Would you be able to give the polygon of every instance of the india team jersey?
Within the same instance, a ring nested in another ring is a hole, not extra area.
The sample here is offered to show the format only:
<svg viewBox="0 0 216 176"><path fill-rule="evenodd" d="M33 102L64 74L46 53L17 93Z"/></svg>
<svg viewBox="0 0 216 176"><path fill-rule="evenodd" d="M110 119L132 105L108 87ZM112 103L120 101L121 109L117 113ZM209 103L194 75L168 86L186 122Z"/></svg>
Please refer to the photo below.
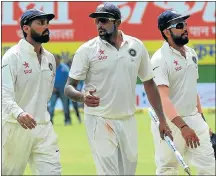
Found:
<svg viewBox="0 0 216 176"><path fill-rule="evenodd" d="M177 111L181 116L185 116L194 115L197 111L197 79L199 78L198 73L198 58L196 52L192 48L185 46L186 54L186 58L181 55L180 52L169 46L167 42L164 42L163 46L158 50L154 54L151 59L151 64L152 62L155 77L154 80L157 85L166 85L169 87L169 91L170 95L169 96Z"/></svg>
<svg viewBox="0 0 216 176"><path fill-rule="evenodd" d="M47 104L52 94L54 82L56 68L55 59L53 55L44 49L42 49L42 53L41 66L39 63L36 52L34 52L34 47L24 39L21 39L18 44L10 48L5 54L2 59L2 116L4 120L11 122L15 122L18 115L24 111L32 115L37 123L44 123L50 121L50 117L47 108Z"/></svg>
<svg viewBox="0 0 216 176"><path fill-rule="evenodd" d="M85 80L85 91L92 90L96 87L96 93L93 95L100 97L100 103L99 107L87 107L85 104L84 112L87 114L101 116L107 118L123 118L126 116L134 114L136 105L135 102L136 95L135 92L137 75L143 82L153 78L153 73L148 53L145 47L141 41L133 37L126 35L122 34L123 38L123 42L119 50L118 50L106 41L100 39L100 37L97 37L87 42L80 47L75 54L69 75L72 78L76 80Z"/></svg>

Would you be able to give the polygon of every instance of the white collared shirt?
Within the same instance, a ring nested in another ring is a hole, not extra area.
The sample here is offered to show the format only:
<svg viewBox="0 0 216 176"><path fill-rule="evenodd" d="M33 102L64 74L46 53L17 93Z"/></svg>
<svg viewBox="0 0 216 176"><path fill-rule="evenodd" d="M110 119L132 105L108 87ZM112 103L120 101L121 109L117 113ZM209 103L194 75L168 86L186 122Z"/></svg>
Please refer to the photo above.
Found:
<svg viewBox="0 0 216 176"><path fill-rule="evenodd" d="M18 115L24 111L32 115L37 123L44 123L50 121L50 116L47 110L47 104L52 94L53 88L56 69L55 59L53 55L44 49L42 51L41 66L39 63L36 52L34 51L34 47L24 39L21 39L18 44L10 48L4 55L2 59L2 116L4 120L11 122L15 122Z"/></svg>
<svg viewBox="0 0 216 176"><path fill-rule="evenodd" d="M191 48L184 45L186 53L186 58L181 55L180 52L169 46L168 42L164 42L162 47L154 53L151 59L151 64L152 62L155 77L154 80L157 85L167 85L169 88L169 96L177 111L181 116L187 116L195 114L197 111L197 79L199 78L198 73L198 57L195 51Z"/></svg>
<svg viewBox="0 0 216 176"><path fill-rule="evenodd" d="M106 41L100 39L100 37L97 37L85 43L79 48L75 54L69 75L72 78L76 80L85 80L85 91L91 90L96 88L97 92L93 95L100 97L100 107L87 107L85 104L84 112L88 114L100 116L107 118L123 118L129 115L134 114L136 105L135 102L136 98L135 89L136 87L137 75L143 82L153 78L153 73L148 53L145 47L141 41L133 37L126 35L122 34L123 38L123 42L119 50L118 50Z"/></svg>

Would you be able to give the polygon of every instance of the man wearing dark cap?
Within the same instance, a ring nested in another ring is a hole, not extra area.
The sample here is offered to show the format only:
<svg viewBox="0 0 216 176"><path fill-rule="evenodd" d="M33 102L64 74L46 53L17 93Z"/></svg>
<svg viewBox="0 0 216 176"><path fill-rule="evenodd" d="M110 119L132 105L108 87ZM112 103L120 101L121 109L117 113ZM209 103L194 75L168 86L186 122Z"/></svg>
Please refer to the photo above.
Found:
<svg viewBox="0 0 216 176"><path fill-rule="evenodd" d="M150 102L160 119L160 132L162 139L165 133L171 137L171 132L168 127L164 117L159 94L156 86L153 80L153 72L147 50L141 41L136 38L127 35L118 29L121 23L121 14L119 8L114 5L109 3L105 3L98 6L95 12L88 16L94 19L98 30L99 36L87 42L80 47L75 54L65 89L65 94L74 101L84 102L85 124L87 131L89 141L94 158L98 175L135 175L137 160L137 132L136 121L134 117L135 109L136 105L135 101L136 97L135 91L137 76L141 79L143 83ZM85 81L85 95L75 89L80 79Z"/></svg>
<svg viewBox="0 0 216 176"><path fill-rule="evenodd" d="M185 45L189 42L187 24L186 20L191 16L187 15L182 15L173 10L167 10L158 16L158 27L162 35L165 40L162 47L154 53L151 60L153 67L155 77L154 80L158 87L161 97L163 108L167 118L168 123L171 128L176 146L180 153L186 156L193 166L195 166L197 170L197 175L215 175L215 165L214 152L210 140L209 128L207 124L204 120L199 96L197 90L197 79L199 78L198 71L198 58L196 52L191 48ZM154 138L155 148L156 175L178 175L178 162L173 152L169 148L165 142L160 140L158 131L156 125L152 122L152 133Z"/></svg>
<svg viewBox="0 0 216 176"><path fill-rule="evenodd" d="M19 41L19 43L9 49L2 58L2 138L2 175L23 175L27 162L29 162L33 175L61 175L60 155L57 142L57 138L50 120L50 116L47 110L47 104L52 94L56 69L55 59L53 55L43 48L41 44L49 41L49 21L54 18L54 14L47 14L42 11L34 9L27 10L22 16L20 24L23 32L24 38Z"/></svg>

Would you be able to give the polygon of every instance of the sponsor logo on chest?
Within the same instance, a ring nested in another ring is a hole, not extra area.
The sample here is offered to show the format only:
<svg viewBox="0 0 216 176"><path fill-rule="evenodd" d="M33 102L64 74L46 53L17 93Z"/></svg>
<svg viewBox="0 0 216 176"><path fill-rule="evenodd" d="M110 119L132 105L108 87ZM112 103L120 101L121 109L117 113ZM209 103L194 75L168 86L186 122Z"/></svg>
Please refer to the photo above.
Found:
<svg viewBox="0 0 216 176"><path fill-rule="evenodd" d="M175 61L173 62L175 65L175 69L176 71L180 71L182 68L182 66L180 66L177 60L173 60Z"/></svg>
<svg viewBox="0 0 216 176"><path fill-rule="evenodd" d="M24 74L28 74L32 73L32 69L29 68L29 63L25 62L24 61L23 67L24 65Z"/></svg>
<svg viewBox="0 0 216 176"><path fill-rule="evenodd" d="M109 57L105 55L105 50L101 50L100 48L99 53L98 59L101 60L105 60Z"/></svg>

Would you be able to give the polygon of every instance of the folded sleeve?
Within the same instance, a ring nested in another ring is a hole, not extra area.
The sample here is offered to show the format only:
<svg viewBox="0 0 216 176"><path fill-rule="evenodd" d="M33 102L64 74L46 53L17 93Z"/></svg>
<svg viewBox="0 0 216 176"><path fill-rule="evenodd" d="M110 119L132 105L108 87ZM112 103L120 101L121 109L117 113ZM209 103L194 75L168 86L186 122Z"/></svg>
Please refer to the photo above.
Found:
<svg viewBox="0 0 216 176"><path fill-rule="evenodd" d="M70 77L77 80L85 80L86 78L87 73L89 69L89 60L87 54L88 50L87 52L87 47L85 47L81 46L76 52L73 58L72 65L71 63L71 68L69 73L69 77Z"/></svg>
<svg viewBox="0 0 216 176"><path fill-rule="evenodd" d="M151 63L148 52L144 45L142 45L141 50L141 60L138 72L138 76L142 82L143 82L147 81L153 78L153 72Z"/></svg>
<svg viewBox="0 0 216 176"><path fill-rule="evenodd" d="M165 85L169 87L169 71L167 63L163 60L162 60L160 56L159 57L155 55L153 55L152 59L151 57L151 61L153 68L154 76L154 80L157 86L161 85Z"/></svg>

